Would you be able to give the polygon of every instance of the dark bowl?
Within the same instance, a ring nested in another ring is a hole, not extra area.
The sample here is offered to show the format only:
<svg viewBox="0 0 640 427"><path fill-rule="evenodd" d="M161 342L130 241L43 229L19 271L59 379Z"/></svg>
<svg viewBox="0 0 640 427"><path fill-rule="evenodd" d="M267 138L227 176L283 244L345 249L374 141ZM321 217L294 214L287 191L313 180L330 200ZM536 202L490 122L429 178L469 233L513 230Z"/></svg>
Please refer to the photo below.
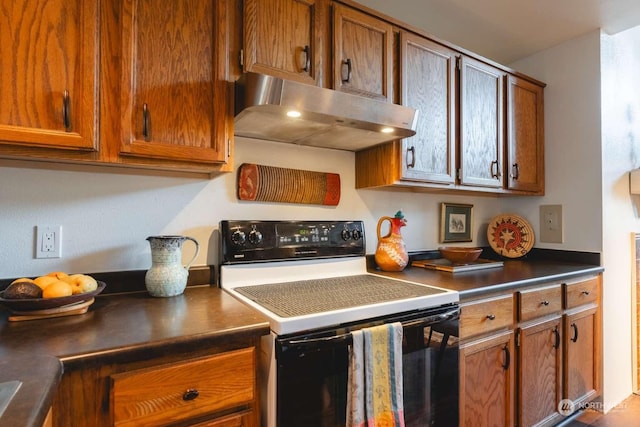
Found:
<svg viewBox="0 0 640 427"><path fill-rule="evenodd" d="M483 250L482 248L472 247L440 247L439 251L442 256L453 264L458 265L468 264L476 261L479 257Z"/></svg>

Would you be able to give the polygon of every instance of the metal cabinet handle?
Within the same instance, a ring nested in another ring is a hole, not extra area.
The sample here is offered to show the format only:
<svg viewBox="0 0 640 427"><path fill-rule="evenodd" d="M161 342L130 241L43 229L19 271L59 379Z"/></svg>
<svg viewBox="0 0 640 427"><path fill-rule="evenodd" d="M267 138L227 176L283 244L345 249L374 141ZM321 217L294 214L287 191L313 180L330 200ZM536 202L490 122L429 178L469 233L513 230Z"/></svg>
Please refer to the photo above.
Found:
<svg viewBox="0 0 640 427"><path fill-rule="evenodd" d="M144 140L148 142L151 139L150 134L150 114L147 103L143 103L143 125L142 134L144 138Z"/></svg>
<svg viewBox="0 0 640 427"><path fill-rule="evenodd" d="M301 69L305 72L310 72L310 47L306 44L302 50L305 55L305 59L303 68Z"/></svg>
<svg viewBox="0 0 640 427"><path fill-rule="evenodd" d="M578 338L578 328L576 324L577 323L573 323L572 322L571 327L574 331L574 335L571 339L572 342L577 342Z"/></svg>
<svg viewBox="0 0 640 427"><path fill-rule="evenodd" d="M509 368L510 364L510 352L508 347L505 343L505 345L503 348L503 349L505 356L505 362L502 366L504 370L507 370Z"/></svg>
<svg viewBox="0 0 640 427"><path fill-rule="evenodd" d="M498 162L497 160L491 162L491 176L494 178L499 179L501 175L499 169Z"/></svg>
<svg viewBox="0 0 640 427"><path fill-rule="evenodd" d="M496 316L494 314L490 314L485 317L489 320L495 320Z"/></svg>
<svg viewBox="0 0 640 427"><path fill-rule="evenodd" d="M550 304L549 301L545 300L540 303L540 304L544 306L548 306Z"/></svg>
<svg viewBox="0 0 640 427"><path fill-rule="evenodd" d="M346 79L344 78L342 78L342 82L345 83L349 83L351 78L352 70L352 65L351 60L352 59L348 58L342 62L344 63L342 64L346 65L347 69L347 75ZM344 73L341 74L344 75Z"/></svg>
<svg viewBox="0 0 640 427"><path fill-rule="evenodd" d="M586 296L590 295L590 292L587 290L585 290L580 293Z"/></svg>
<svg viewBox="0 0 640 427"><path fill-rule="evenodd" d="M68 90L64 90L63 95L63 107L62 111L63 115L63 124L66 132L71 132L70 105L70 96Z"/></svg>
<svg viewBox="0 0 640 427"><path fill-rule="evenodd" d="M514 180L518 180L519 176L519 167L518 163L514 163L512 166L512 179Z"/></svg>
<svg viewBox="0 0 640 427"><path fill-rule="evenodd" d="M196 389L187 389L183 394L183 400L188 401L196 399L199 395L199 391Z"/></svg>
<svg viewBox="0 0 640 427"><path fill-rule="evenodd" d="M555 341L553 347L553 348L558 349L560 345L560 334L557 326L556 326L553 331L553 332L555 336Z"/></svg>
<svg viewBox="0 0 640 427"><path fill-rule="evenodd" d="M414 168L415 166L415 148L416 147L412 146L411 147L407 149L406 161L408 169L409 168ZM411 162L409 162L409 153L411 153Z"/></svg>

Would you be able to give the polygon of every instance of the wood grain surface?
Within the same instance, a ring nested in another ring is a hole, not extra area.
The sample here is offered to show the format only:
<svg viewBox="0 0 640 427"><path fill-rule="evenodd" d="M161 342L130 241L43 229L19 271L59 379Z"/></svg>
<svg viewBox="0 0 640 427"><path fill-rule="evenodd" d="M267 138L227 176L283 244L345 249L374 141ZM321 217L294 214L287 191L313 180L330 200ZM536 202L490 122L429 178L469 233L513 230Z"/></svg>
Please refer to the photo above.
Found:
<svg viewBox="0 0 640 427"><path fill-rule="evenodd" d="M238 196L239 200L258 201L285 202L303 204L315 204L335 206L340 202L340 174L318 172L251 164L242 164L238 171Z"/></svg>

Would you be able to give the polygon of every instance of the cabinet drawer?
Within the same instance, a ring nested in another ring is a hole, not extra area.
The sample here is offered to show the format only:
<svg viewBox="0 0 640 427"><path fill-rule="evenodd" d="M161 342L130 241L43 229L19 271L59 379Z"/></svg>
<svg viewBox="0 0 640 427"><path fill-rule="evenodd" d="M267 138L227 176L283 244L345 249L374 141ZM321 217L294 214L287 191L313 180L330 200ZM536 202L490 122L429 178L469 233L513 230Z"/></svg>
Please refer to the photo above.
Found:
<svg viewBox="0 0 640 427"><path fill-rule="evenodd" d="M162 425L249 403L255 398L255 348L248 348L177 364L165 365L112 375L111 403L114 425L121 426Z"/></svg>
<svg viewBox="0 0 640 427"><path fill-rule="evenodd" d="M518 296L518 317L519 321L526 321L546 315L554 313L560 312L562 308L562 293L561 284L551 286L517 292Z"/></svg>
<svg viewBox="0 0 640 427"><path fill-rule="evenodd" d="M565 284L565 308L570 309L582 305L595 302L598 300L599 282L599 277L594 277L590 279L578 282Z"/></svg>
<svg viewBox="0 0 640 427"><path fill-rule="evenodd" d="M497 330L506 327L511 326L513 322L513 294L474 302L461 304L460 331L460 338L465 338Z"/></svg>

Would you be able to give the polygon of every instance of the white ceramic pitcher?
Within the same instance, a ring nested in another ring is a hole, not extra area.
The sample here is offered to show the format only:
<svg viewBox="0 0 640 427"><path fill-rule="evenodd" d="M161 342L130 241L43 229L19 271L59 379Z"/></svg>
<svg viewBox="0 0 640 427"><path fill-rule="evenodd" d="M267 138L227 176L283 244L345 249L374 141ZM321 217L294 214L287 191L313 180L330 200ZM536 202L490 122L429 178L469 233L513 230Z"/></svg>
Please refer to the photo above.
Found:
<svg viewBox="0 0 640 427"><path fill-rule="evenodd" d="M156 297L169 297L179 295L183 293L188 279L188 270L191 265L199 253L199 244L196 239L187 236L169 235L149 236L146 240L150 242L152 258L152 267L146 272L145 279L145 285L150 295ZM195 245L195 253L186 266L182 266L182 244L187 240L192 241Z"/></svg>

